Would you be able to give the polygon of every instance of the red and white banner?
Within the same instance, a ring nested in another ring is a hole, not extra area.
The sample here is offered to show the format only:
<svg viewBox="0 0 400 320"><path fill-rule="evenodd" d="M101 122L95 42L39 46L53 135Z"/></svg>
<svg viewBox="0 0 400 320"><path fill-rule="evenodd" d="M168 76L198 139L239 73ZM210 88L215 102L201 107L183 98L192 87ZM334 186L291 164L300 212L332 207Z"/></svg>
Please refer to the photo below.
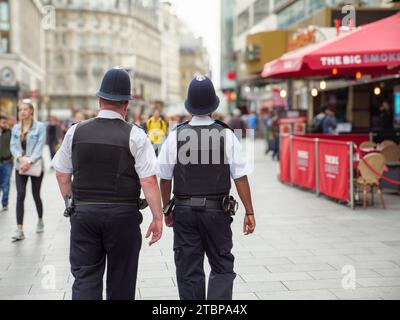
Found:
<svg viewBox="0 0 400 320"><path fill-rule="evenodd" d="M282 136L281 140L280 153L280 178L281 182L289 183L291 182L290 169L290 136L288 135L286 136Z"/></svg>
<svg viewBox="0 0 400 320"><path fill-rule="evenodd" d="M298 137L292 137L292 181L295 185L303 187L308 189L315 190L316 183L315 166L315 145L314 140L310 139L306 139Z"/></svg>
<svg viewBox="0 0 400 320"><path fill-rule="evenodd" d="M349 151L349 147L347 142L330 140L319 140L318 145L318 154L317 158L318 164L319 192L333 198L344 201L349 201L349 172L350 168Z"/></svg>

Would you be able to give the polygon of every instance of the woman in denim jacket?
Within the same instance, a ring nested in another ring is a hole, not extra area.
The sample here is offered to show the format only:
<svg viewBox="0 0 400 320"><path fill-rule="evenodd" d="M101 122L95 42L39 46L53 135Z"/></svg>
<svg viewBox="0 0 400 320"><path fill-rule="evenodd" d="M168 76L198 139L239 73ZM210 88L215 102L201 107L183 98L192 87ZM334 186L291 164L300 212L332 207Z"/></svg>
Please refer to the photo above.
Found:
<svg viewBox="0 0 400 320"><path fill-rule="evenodd" d="M46 129L44 124L33 119L34 111L33 105L29 103L21 103L18 108L18 114L20 122L13 127L10 147L12 155L16 161L16 174L17 204L16 208L17 216L17 229L13 237L14 240L24 240L23 228L24 208L24 203L26 192L26 187L29 177L31 178L32 190L33 196L37 210L39 219L37 226L36 232L41 234L44 230L43 217L43 205L40 196L40 190L43 178L43 165L41 175L37 177L19 174L30 169L34 162L41 160L46 138Z"/></svg>

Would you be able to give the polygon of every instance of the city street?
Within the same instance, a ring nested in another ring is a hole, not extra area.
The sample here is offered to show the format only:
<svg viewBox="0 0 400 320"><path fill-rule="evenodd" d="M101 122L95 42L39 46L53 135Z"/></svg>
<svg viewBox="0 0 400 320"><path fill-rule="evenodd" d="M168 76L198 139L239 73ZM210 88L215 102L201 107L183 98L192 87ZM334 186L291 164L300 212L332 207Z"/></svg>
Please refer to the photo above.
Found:
<svg viewBox="0 0 400 320"><path fill-rule="evenodd" d="M254 235L244 236L242 232L243 206L239 211L233 223L236 279L233 299L400 299L400 205L399 196L385 194L388 210L381 210L379 200L374 208L351 210L347 207L305 191L281 184L277 178L279 170L278 162L272 162L270 156L265 157L263 142L256 142L255 173L250 177L258 226ZM0 299L71 299L72 276L69 271L69 221L62 216L64 205L58 190L54 172L49 170L45 176L42 192L45 210L44 218L46 231L41 236L34 233L37 220L32 195L27 192L25 228L26 240L12 244L11 237L15 227L15 184L12 180L10 212L0 214ZM136 298L141 300L156 299L178 299L172 249L172 230L165 228L162 240L151 248L144 239L140 259ZM146 231L152 215L146 209L141 233ZM52 284L53 274L57 280Z"/></svg>

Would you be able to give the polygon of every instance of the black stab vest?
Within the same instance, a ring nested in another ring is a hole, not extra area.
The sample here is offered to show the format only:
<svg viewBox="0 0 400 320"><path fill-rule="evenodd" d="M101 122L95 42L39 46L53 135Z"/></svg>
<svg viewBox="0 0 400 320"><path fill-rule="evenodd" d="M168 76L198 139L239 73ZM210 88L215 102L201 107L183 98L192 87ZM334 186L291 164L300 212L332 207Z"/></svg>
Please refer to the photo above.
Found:
<svg viewBox="0 0 400 320"><path fill-rule="evenodd" d="M73 176L72 191L75 200L84 202L105 203L137 204L140 196L141 188L140 181L135 169L135 160L130 151L129 142L132 125L120 119L113 119L95 118L78 124L73 137L72 150Z"/></svg>
<svg viewBox="0 0 400 320"><path fill-rule="evenodd" d="M229 194L231 186L230 171L230 167L226 155L225 148L226 140L225 136L227 128L218 123L207 126L191 126L187 123L177 127L177 163L174 168L174 195L178 197L202 197L217 198Z"/></svg>

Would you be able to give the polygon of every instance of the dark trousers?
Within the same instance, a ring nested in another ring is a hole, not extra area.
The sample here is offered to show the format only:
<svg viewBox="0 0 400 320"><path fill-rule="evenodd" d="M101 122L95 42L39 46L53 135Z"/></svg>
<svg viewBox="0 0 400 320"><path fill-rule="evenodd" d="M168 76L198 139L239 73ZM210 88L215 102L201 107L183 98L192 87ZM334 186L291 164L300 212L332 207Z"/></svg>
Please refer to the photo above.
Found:
<svg viewBox="0 0 400 320"><path fill-rule="evenodd" d="M57 142L52 142L47 145L49 145L50 155L51 159L53 159L56 153L56 150Z"/></svg>
<svg viewBox="0 0 400 320"><path fill-rule="evenodd" d="M70 219L71 225L70 254L71 271L75 279L72 290L72 300L103 300L103 277L107 261L106 300L133 300L135 296L138 262L142 239L140 228L142 217L136 206L122 205L78 205Z"/></svg>
<svg viewBox="0 0 400 320"><path fill-rule="evenodd" d="M174 210L173 220L174 238L174 247L176 270L179 294L181 300L206 300L206 290L204 267L203 266L205 253L207 255L211 270L208 286L207 295L207 300L232 300L233 282L236 276L233 270L234 264L234 257L231 252L233 246L231 226L232 218L221 210L207 209L202 209L184 206L176 206Z"/></svg>
<svg viewBox="0 0 400 320"><path fill-rule="evenodd" d="M39 219L43 217L43 206L42 201L40 195L40 191L43 178L43 171L40 177L35 177L31 176L21 175L16 170L16 175L17 201L16 209L17 213L17 225L23 225L24 213L24 202L26 195L26 186L29 178L31 179L32 193L36 207Z"/></svg>
<svg viewBox="0 0 400 320"><path fill-rule="evenodd" d="M10 178L12 173L13 167L13 163L14 162L10 161L9 162L5 162L0 164L0 187L2 194L2 206L7 208L9 200Z"/></svg>

